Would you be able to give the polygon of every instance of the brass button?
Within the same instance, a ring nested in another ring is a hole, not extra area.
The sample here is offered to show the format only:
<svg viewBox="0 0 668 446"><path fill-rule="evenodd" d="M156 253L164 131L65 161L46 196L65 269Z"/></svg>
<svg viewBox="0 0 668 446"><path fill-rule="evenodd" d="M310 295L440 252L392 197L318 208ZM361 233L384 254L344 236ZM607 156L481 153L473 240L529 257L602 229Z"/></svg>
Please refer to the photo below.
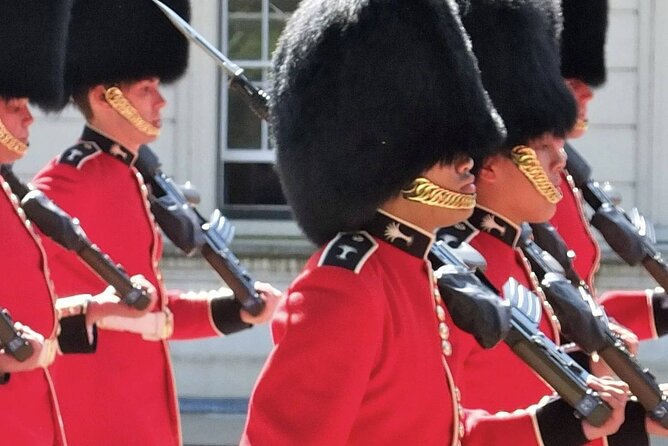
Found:
<svg viewBox="0 0 668 446"><path fill-rule="evenodd" d="M449 338L449 334L450 334L448 326L443 322L441 322L438 327L439 331L439 336L440 334L441 339L446 340Z"/></svg>

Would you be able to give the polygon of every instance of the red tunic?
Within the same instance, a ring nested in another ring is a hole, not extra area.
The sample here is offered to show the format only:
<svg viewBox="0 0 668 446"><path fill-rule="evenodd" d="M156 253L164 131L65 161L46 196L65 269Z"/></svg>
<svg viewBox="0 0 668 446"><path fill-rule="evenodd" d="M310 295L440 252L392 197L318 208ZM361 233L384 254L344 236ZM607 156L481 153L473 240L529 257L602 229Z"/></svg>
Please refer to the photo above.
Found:
<svg viewBox="0 0 668 446"><path fill-rule="evenodd" d="M155 286L159 294L158 311L171 311L174 316L174 339L221 335L213 323L208 301L183 298L179 293L166 291L158 265L162 250L162 241L150 212L142 177L131 164L135 160L130 152L87 127L80 144L69 149L46 166L37 176L34 183L69 214L77 217L90 239L131 275L141 274ZM138 334L108 330L98 330L98 347L95 355L69 355L59 360L53 367L54 382L60 398L62 414L68 437L73 445L126 445L137 444L176 445L181 443L179 416L171 362L166 340L146 341ZM103 290L106 285L74 255L51 242L44 242L50 260L55 287L60 296Z"/></svg>
<svg viewBox="0 0 668 446"><path fill-rule="evenodd" d="M463 444L477 445L502 444L541 444L533 416L526 411L500 417L483 412L460 410L458 394L439 336L432 271L426 256L432 241L430 234L386 214L380 214L367 232L343 233L310 258L300 276L293 282L277 312L272 327L275 344L252 394L249 415L241 443L245 445L341 445L400 444L439 445L457 444L461 435Z"/></svg>
<svg viewBox="0 0 668 446"><path fill-rule="evenodd" d="M557 230L566 243L567 247L575 252L574 268L580 277L586 281L591 290L594 290L594 277L599 268L600 254L600 249L592 233L584 212L582 197L580 190L575 186L571 177L564 169L561 174L562 180L560 187L564 198L557 204L557 210L550 222Z"/></svg>
<svg viewBox="0 0 668 446"><path fill-rule="evenodd" d="M466 337L465 348L459 348L453 345L455 367L458 372L455 376L462 391L464 406L469 407L478 407L491 411L510 411L536 403L547 395L551 395L555 392L504 343L486 350L479 346L471 334L462 333L462 337ZM498 290L502 290L503 286L511 277L527 288L536 291L535 279L528 263L520 249L516 245L519 238L519 228L497 214L479 206L469 221L458 225L460 231L453 232L461 240L467 241L488 260L485 275ZM559 344L559 331L552 318L552 310L541 292L537 292L544 305L540 327L541 331L555 343Z"/></svg>
<svg viewBox="0 0 668 446"><path fill-rule="evenodd" d="M584 213L583 200L579 190L575 186L569 174L564 170L562 174L563 181L561 187L564 197L557 206L557 211L551 222L565 241L568 247L576 253L574 264L575 269L579 276L586 280L592 290L594 290L594 275L598 271L600 259L600 250L598 244L591 231L591 227ZM613 291L602 294L599 301L605 307L607 314L620 324L630 329L641 339L654 339L658 337L655 325L651 296L642 290L637 291Z"/></svg>
<svg viewBox="0 0 668 446"><path fill-rule="evenodd" d="M32 229L32 225L26 222L24 215L19 213L16 200L12 196L8 186L0 175L0 221L2 221L2 242L0 246L0 270L4 272L0 285L0 306L8 309L13 319L27 325L48 339L55 340L56 334L56 319L54 309L54 296L49 285L48 272L45 256L37 236ZM11 374L9 382L0 386L0 399L4 405L0 419L0 436L2 444L28 446L61 445L65 444L58 406L49 371L41 368L30 371Z"/></svg>

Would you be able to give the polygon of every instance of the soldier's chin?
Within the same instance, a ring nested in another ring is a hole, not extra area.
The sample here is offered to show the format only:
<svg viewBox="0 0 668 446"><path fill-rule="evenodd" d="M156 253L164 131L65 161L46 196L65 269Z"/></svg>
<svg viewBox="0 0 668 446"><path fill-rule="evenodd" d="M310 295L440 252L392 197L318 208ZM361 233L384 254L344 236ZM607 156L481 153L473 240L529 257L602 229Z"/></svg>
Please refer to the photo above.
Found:
<svg viewBox="0 0 668 446"><path fill-rule="evenodd" d="M451 209L445 208L435 208L439 214L439 223L438 227L445 227L454 225L462 222L467 220L473 213L474 209L472 208Z"/></svg>
<svg viewBox="0 0 668 446"><path fill-rule="evenodd" d="M15 152L10 150L4 145L0 144L0 164L10 164L22 158L26 152L20 153Z"/></svg>

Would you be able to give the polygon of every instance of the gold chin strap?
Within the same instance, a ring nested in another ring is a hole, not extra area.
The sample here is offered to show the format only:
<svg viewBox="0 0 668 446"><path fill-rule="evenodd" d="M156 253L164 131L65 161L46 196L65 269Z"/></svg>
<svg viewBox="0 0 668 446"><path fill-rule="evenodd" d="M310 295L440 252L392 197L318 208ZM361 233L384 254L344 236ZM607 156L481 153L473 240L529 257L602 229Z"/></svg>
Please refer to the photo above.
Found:
<svg viewBox="0 0 668 446"><path fill-rule="evenodd" d="M511 156L514 163L518 168L533 185L535 188L549 203L554 204L561 200L563 196L561 192L549 179L546 173L542 167L537 157L535 152L531 147L525 146L515 146L511 152Z"/></svg>
<svg viewBox="0 0 668 446"><path fill-rule="evenodd" d="M28 145L17 139L5 126L1 119L0 121L0 144L4 145L8 149L13 152L19 155L23 156L28 149Z"/></svg>
<svg viewBox="0 0 668 446"><path fill-rule="evenodd" d="M403 198L431 206L440 207L457 210L462 209L474 209L476 202L476 194L465 194L452 191L443 188L423 177L418 177L411 183L410 187L401 191Z"/></svg>
<svg viewBox="0 0 668 446"><path fill-rule="evenodd" d="M105 90L105 98L112 108L117 111L120 115L133 125L136 129L149 136L153 136L157 137L160 133L160 129L154 126L145 120L127 99L118 87L111 87Z"/></svg>
<svg viewBox="0 0 668 446"><path fill-rule="evenodd" d="M587 131L588 129L588 119L578 118L574 127L574 130L579 131Z"/></svg>

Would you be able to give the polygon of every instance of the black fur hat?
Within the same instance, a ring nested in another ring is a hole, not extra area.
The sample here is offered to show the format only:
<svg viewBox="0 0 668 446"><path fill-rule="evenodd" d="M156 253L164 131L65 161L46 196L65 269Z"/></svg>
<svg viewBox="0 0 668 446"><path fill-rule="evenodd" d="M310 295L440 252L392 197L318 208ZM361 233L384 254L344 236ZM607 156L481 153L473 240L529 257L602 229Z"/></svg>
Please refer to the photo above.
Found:
<svg viewBox="0 0 668 446"><path fill-rule="evenodd" d="M562 38L561 70L564 78L578 78L594 88L601 85L606 81L605 48L606 36L608 21L608 0L562 0L562 5L564 20L564 27Z"/></svg>
<svg viewBox="0 0 668 446"><path fill-rule="evenodd" d="M274 60L271 109L273 135L277 149L277 166L283 189L299 223L308 237L320 246L339 232L361 229L373 216L378 206L396 195L422 172L440 162L450 162L459 154L478 155L496 147L504 137L503 125L481 84L477 67L453 0L303 0L281 36Z"/></svg>
<svg viewBox="0 0 668 446"><path fill-rule="evenodd" d="M501 150L506 150L549 131L561 136L565 135L572 127L576 120L577 110L575 99L565 84L560 72L559 37L561 18L558 2L551 0L470 0L462 20L472 40L474 53L478 59L484 85L506 124L508 136Z"/></svg>
<svg viewBox="0 0 668 446"><path fill-rule="evenodd" d="M113 84L138 80L143 78L157 76L164 84L174 81L184 74L188 61L188 41L173 25L158 7L151 0L74 0L67 52L66 87L69 93L75 93L99 84ZM162 0L165 4L186 20L190 20L190 4L188 0Z"/></svg>
<svg viewBox="0 0 668 446"><path fill-rule="evenodd" d="M27 97L35 104L46 109L54 108L62 102L64 97L63 82L66 40L72 0L0 0L0 76L0 96L7 98Z"/></svg>

